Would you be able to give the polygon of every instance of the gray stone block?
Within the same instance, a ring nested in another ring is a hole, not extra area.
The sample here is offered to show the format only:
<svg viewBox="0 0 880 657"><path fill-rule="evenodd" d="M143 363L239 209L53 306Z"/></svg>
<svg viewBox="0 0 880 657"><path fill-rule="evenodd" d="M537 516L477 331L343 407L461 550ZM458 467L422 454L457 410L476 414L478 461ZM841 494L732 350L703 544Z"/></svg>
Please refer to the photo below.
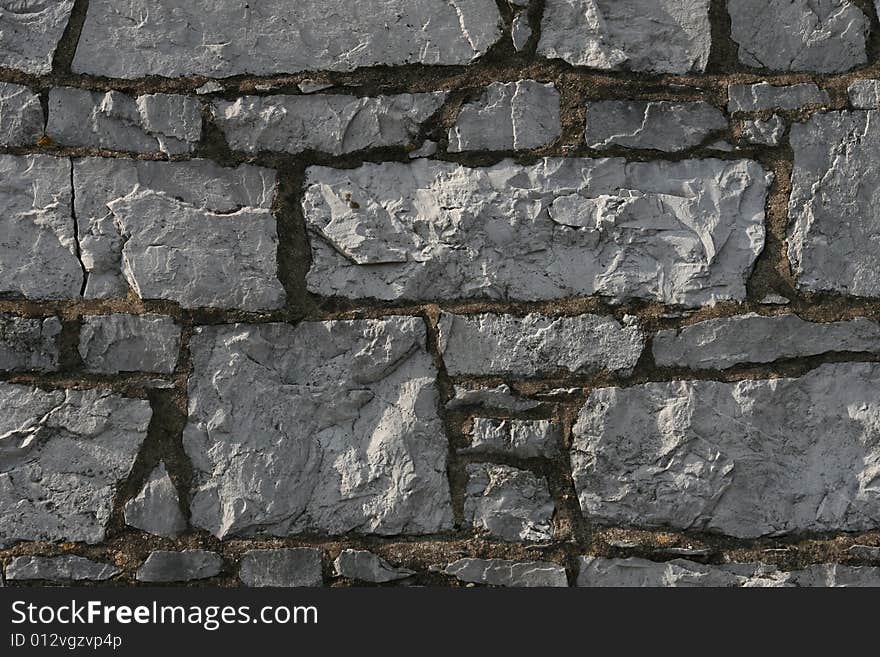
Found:
<svg viewBox="0 0 880 657"><path fill-rule="evenodd" d="M115 314L82 317L78 350L87 371L95 373L139 372L172 373L177 363L181 336L181 327L170 317L152 314L137 315Z"/></svg>
<svg viewBox="0 0 880 657"><path fill-rule="evenodd" d="M857 109L876 109L880 108L880 80L873 79L871 80L855 80L848 88L848 97L851 105Z"/></svg>
<svg viewBox="0 0 880 657"><path fill-rule="evenodd" d="M577 580L578 587L793 587L789 574L778 570L775 566L759 563L739 563L719 565L706 565L683 559L677 559L666 562L655 562L639 558L612 559L599 557L580 557L580 568Z"/></svg>
<svg viewBox="0 0 880 657"><path fill-rule="evenodd" d="M342 551L334 562L334 567L338 575L351 579L374 583L385 583L404 579L413 575L415 571L390 565L387 561L368 551L347 549Z"/></svg>
<svg viewBox="0 0 880 657"><path fill-rule="evenodd" d="M23 146L34 145L43 134L45 122L41 103L39 97L27 87L15 84L0 82L0 145L7 146ZM0 30L2 30L3 10L0 8Z"/></svg>
<svg viewBox="0 0 880 657"><path fill-rule="evenodd" d="M742 138L745 142L758 145L777 146L781 143L786 127L785 121L777 115L774 115L766 120L755 119L744 121L743 126Z"/></svg>
<svg viewBox="0 0 880 657"><path fill-rule="evenodd" d="M564 568L554 563L541 561L518 562L499 559L464 558L449 564L443 569L444 573L464 582L495 586L514 587L568 587L567 575Z"/></svg>
<svg viewBox="0 0 880 657"><path fill-rule="evenodd" d="M56 557L26 556L14 557L6 569L6 579L12 581L38 580L57 581L104 581L118 575L122 570L106 563L100 563L83 557L72 555L65 555Z"/></svg>
<svg viewBox="0 0 880 657"><path fill-rule="evenodd" d="M4 36L0 45L0 66L16 69L33 74L45 74L50 72L55 51L65 29L74 4L74 0L7 0L0 9L0 32Z"/></svg>
<svg viewBox="0 0 880 657"><path fill-rule="evenodd" d="M242 556L239 574L241 581L248 587L317 587L322 585L322 563L321 550L312 548L250 550Z"/></svg>
<svg viewBox="0 0 880 657"><path fill-rule="evenodd" d="M179 552L160 550L152 551L147 559L137 570L136 577L138 581L155 583L164 582L179 582L206 579L218 575L222 568L222 558L216 553L199 549L192 549Z"/></svg>
<svg viewBox="0 0 880 657"><path fill-rule="evenodd" d="M464 519L475 531L503 541L545 542L553 539L552 519L555 508L545 479L530 472L504 465L479 463L467 465L468 484L465 492L464 509Z"/></svg>
<svg viewBox="0 0 880 657"><path fill-rule="evenodd" d="M124 505L124 517L126 524L154 535L173 538L184 532L187 526L186 519L181 511L177 490L167 472L164 462L160 462L158 466L154 469L138 494Z"/></svg>
<svg viewBox="0 0 880 657"><path fill-rule="evenodd" d="M831 102L827 92L812 83L803 83L784 86L775 86L765 82L751 84L733 84L728 86L728 113L759 111L769 109L794 110L813 105L826 105Z"/></svg>
<svg viewBox="0 0 880 657"><path fill-rule="evenodd" d="M57 371L59 363L59 352L58 337L61 331L61 324L57 317L41 318L24 318L0 313L0 370L12 371L33 370L44 372Z"/></svg>
<svg viewBox="0 0 880 657"><path fill-rule="evenodd" d="M523 420L474 418L471 433L471 442L469 446L458 451L467 454L501 454L514 456L520 458L552 458L558 455L562 438L560 427L547 420Z"/></svg>

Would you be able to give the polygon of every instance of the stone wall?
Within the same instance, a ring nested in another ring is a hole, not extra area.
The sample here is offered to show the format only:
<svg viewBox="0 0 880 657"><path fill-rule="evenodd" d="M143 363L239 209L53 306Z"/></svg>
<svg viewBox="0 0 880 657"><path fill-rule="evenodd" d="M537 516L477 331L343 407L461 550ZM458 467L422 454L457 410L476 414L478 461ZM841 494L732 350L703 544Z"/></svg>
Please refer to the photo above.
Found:
<svg viewBox="0 0 880 657"><path fill-rule="evenodd" d="M344 586L364 583L533 586L837 586L880 585L880 26L870 0L190 0L0 0L0 556L6 584L183 582L220 585Z"/></svg>

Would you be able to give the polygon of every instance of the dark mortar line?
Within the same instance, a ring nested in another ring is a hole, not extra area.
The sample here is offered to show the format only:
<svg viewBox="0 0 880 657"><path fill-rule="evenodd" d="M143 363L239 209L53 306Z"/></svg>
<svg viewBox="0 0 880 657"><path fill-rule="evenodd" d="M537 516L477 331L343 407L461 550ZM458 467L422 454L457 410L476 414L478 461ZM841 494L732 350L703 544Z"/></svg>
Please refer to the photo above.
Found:
<svg viewBox="0 0 880 657"><path fill-rule="evenodd" d="M72 62L78 45L89 7L89 0L75 0L65 29L57 45L53 58L51 70L53 75L62 75L71 74Z"/></svg>
<svg viewBox="0 0 880 657"><path fill-rule="evenodd" d="M546 0L530 0L529 4L522 11L526 11L531 33L522 53L530 59L534 59L537 55L537 50L542 34L542 21L545 10Z"/></svg>
<svg viewBox="0 0 880 657"><path fill-rule="evenodd" d="M731 36L731 21L727 5L727 0L710 0L709 12L710 32L710 51L706 67L707 73L739 72L743 70L751 70L744 67L738 60L738 45Z"/></svg>

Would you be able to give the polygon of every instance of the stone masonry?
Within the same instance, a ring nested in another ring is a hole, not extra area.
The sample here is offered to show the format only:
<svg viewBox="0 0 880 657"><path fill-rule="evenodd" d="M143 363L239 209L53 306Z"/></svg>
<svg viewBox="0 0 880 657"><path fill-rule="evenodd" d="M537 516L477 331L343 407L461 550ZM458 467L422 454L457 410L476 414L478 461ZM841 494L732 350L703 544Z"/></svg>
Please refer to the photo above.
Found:
<svg viewBox="0 0 880 657"><path fill-rule="evenodd" d="M822 587L880 586L880 0L308 0L0 0L0 586L171 584L225 586L625 586Z"/></svg>

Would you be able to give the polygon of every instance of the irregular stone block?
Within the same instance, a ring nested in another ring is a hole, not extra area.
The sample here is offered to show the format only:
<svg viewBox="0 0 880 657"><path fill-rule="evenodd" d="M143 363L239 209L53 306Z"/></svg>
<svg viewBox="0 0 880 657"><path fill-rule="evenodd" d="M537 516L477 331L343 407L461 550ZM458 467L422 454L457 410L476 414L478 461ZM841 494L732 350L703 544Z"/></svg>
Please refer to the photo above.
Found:
<svg viewBox="0 0 880 657"><path fill-rule="evenodd" d="M766 363L781 359L816 355L828 352L880 352L880 325L865 318L826 323L808 322L793 314L766 317L750 313L742 316L706 320L677 330L664 330L657 333L653 343L655 363L660 366L677 366L701 369L724 369L740 363Z"/></svg>
<svg viewBox="0 0 880 657"><path fill-rule="evenodd" d="M805 83L782 86L775 86L765 82L754 84L733 84L728 86L728 112L750 112L771 109L794 110L813 105L826 105L831 102L827 92L812 83Z"/></svg>
<svg viewBox="0 0 880 657"><path fill-rule="evenodd" d="M90 581L103 581L111 578L120 573L120 569L109 564L96 562L83 557L72 555L65 555L56 557L24 556L14 557L6 569L6 580Z"/></svg>
<svg viewBox="0 0 880 657"><path fill-rule="evenodd" d="M821 366L802 377L727 383L712 381L678 381L593 390L575 425L571 456L574 480L582 508L594 523L720 532L740 538L813 531L859 531L875 528L880 520L880 491L876 485L880 455L876 433L880 410L874 391L880 380L880 365L873 363L846 363Z"/></svg>
<svg viewBox="0 0 880 657"><path fill-rule="evenodd" d="M55 317L30 319L0 313L0 370L12 371L33 370L44 372L57 371L59 363L59 348L57 340L61 330L61 322Z"/></svg>
<svg viewBox="0 0 880 657"><path fill-rule="evenodd" d="M866 45L870 24L868 17L853 3L848 0L728 0L728 10L731 21L731 37L739 46L739 61L749 66L781 71L808 71L820 73L841 72L865 63L867 59Z"/></svg>
<svg viewBox="0 0 880 657"><path fill-rule="evenodd" d="M9 146L23 146L35 144L42 135L44 127L44 116L39 97L27 87L0 81L0 145ZM3 9L0 7L0 33L2 33Z"/></svg>
<svg viewBox="0 0 880 657"><path fill-rule="evenodd" d="M353 170L309 167L302 209L312 237L312 265L306 279L309 290L320 295L391 300L440 300L480 297L532 300L599 294L615 299L644 298L690 306L745 297L745 280L764 241L764 203L771 175L753 161L690 160L678 162L626 162L620 158L596 160L548 158L535 165L522 166L507 160L489 167L470 168L454 163L420 159L407 163L365 164Z"/></svg>
<svg viewBox="0 0 880 657"><path fill-rule="evenodd" d="M446 403L446 409L455 410L475 406L513 411L522 411L532 409L540 406L540 402L524 398L516 394L505 384L490 388L471 388L461 385L454 385L454 397Z"/></svg>
<svg viewBox="0 0 880 657"><path fill-rule="evenodd" d="M560 428L547 420L501 420L485 418L474 418L469 447L460 449L460 453L473 454L504 454L524 458L552 458L558 455L562 437Z"/></svg>
<svg viewBox="0 0 880 657"><path fill-rule="evenodd" d="M232 149L252 153L263 151L279 151L291 153L313 150L339 155L370 148L407 145L417 139L421 125L441 107L447 94L442 92L369 97L359 97L337 94L302 96L244 96L232 102L218 99L213 104L213 117Z"/></svg>
<svg viewBox="0 0 880 657"><path fill-rule="evenodd" d="M138 569L136 573L136 580L144 582L176 582L206 579L218 575L222 567L222 558L214 552L197 549L192 549L179 552L160 550L152 551L147 559Z"/></svg>
<svg viewBox="0 0 880 657"><path fill-rule="evenodd" d="M166 469L164 462L160 462L158 466L154 469L138 494L124 505L124 516L126 524L155 535L173 538L186 531L187 522L180 509L178 493Z"/></svg>
<svg viewBox="0 0 880 657"><path fill-rule="evenodd" d="M568 587L567 575L564 568L554 563L541 561L521 562L497 559L463 558L447 565L443 572L460 580L466 582L495 586L516 587Z"/></svg>
<svg viewBox="0 0 880 657"><path fill-rule="evenodd" d="M0 383L0 438L0 547L16 541L80 541L97 544L103 540L118 485L128 476L146 433L151 414L150 405L146 400L130 399L99 390L65 390L45 391L27 386Z"/></svg>
<svg viewBox="0 0 880 657"><path fill-rule="evenodd" d="M505 375L528 377L565 371L570 373L591 374L603 371L618 372L625 376L632 371L644 347L644 334L636 324L621 324L613 318L587 314L573 317L552 317L536 314L520 317L492 314L460 315L442 313L439 324L440 351L449 374L453 376L466 375L484 376Z"/></svg>
<svg viewBox="0 0 880 657"><path fill-rule="evenodd" d="M38 75L50 72L55 51L64 31L74 5L74 0L5 0L0 7L0 33L4 34L0 47L0 66L7 67Z"/></svg>
<svg viewBox="0 0 880 657"><path fill-rule="evenodd" d="M37 300L67 299L79 297L83 275L77 255L76 236L71 206L70 163L69 159L40 155L19 156L0 154L0 179L4 180L0 193L0 205L3 209L0 219L0 293L9 293Z"/></svg>
<svg viewBox="0 0 880 657"><path fill-rule="evenodd" d="M285 293L277 277L277 231L271 208L276 190L276 172L246 165L227 169L205 160L170 162L88 158L74 162L74 183L82 260L89 273L85 296L100 298L124 296L129 284L141 298L174 300L185 307L213 307L259 312L283 307Z"/></svg>
<svg viewBox="0 0 880 657"><path fill-rule="evenodd" d="M184 446L193 464L191 523L220 537L258 533L284 536L308 530L336 534L355 532L384 535L433 533L452 527L452 514L446 470L447 444L437 410L436 369L426 349L426 328L419 318L392 318L383 320L304 322L295 327L285 324L218 326L199 328L190 344L194 368L189 380L189 419L184 432Z"/></svg>
<svg viewBox="0 0 880 657"><path fill-rule="evenodd" d="M686 149L701 144L713 133L727 128L727 121L721 111L706 102L636 101L594 101L587 103L585 139L588 147L595 149L603 149L615 146L673 152Z"/></svg>
<svg viewBox="0 0 880 657"><path fill-rule="evenodd" d="M856 80L849 86L847 91L850 104L857 109L876 109L880 108L880 80Z"/></svg>
<svg viewBox="0 0 880 657"><path fill-rule="evenodd" d="M519 52L524 50L532 34L532 30L529 21L527 12L523 11L516 15L513 19L511 25L511 38L515 50Z"/></svg>
<svg viewBox="0 0 880 657"><path fill-rule="evenodd" d="M578 587L783 587L792 586L789 574L778 570L775 566L759 563L739 563L719 565L706 565L678 558L668 562L655 562L639 558L612 559L597 557L580 557L580 568L577 580Z"/></svg>
<svg viewBox="0 0 880 657"><path fill-rule="evenodd" d="M873 560L880 560L880 547L861 545L853 545L848 550L849 553L854 556L862 559Z"/></svg>
<svg viewBox="0 0 880 657"><path fill-rule="evenodd" d="M379 556L364 550L357 550L347 549L342 551L334 562L334 568L339 575L350 579L375 583L385 583L410 577L416 572L405 568L398 568L393 566Z"/></svg>
<svg viewBox="0 0 880 657"><path fill-rule="evenodd" d="M171 317L153 314L135 315L123 314L83 316L80 330L79 353L87 371L97 373L113 373L126 371L141 372L172 373L176 365L180 346L181 328Z"/></svg>
<svg viewBox="0 0 880 657"><path fill-rule="evenodd" d="M792 580L796 586L805 587L867 587L876 588L880 587L880 568L874 567L852 567L835 564L817 564L800 571L795 571L791 574Z"/></svg>
<svg viewBox="0 0 880 657"><path fill-rule="evenodd" d="M545 0L538 53L549 58L560 58L574 65L604 69L683 74L705 70L711 47L711 29L709 21L709 0Z"/></svg>
<svg viewBox="0 0 880 657"><path fill-rule="evenodd" d="M365 66L410 64L466 64L485 53L501 36L500 17L494 0L453 0L439 3L433 0L366 0L355 4L347 0L266 0L245 5L235 0L195 0L185 3L174 0L91 0L73 64L74 72L132 79L152 74L173 77L200 75L217 78L243 74L265 75L322 69L349 71Z"/></svg>
<svg viewBox="0 0 880 657"><path fill-rule="evenodd" d="M484 532L492 537L507 541L532 541L539 542L553 540L552 519L555 508L545 479L530 472L507 466L484 463L467 465L468 481L464 504L464 519L478 532Z"/></svg>
<svg viewBox="0 0 880 657"><path fill-rule="evenodd" d="M559 93L552 83L544 84L531 80L521 80L509 83L493 83L488 86L478 101L468 103L463 106L454 125L448 132L449 152L476 150L514 150L538 148L554 141L561 133Z"/></svg>
<svg viewBox="0 0 880 657"><path fill-rule="evenodd" d="M742 139L748 143L760 145L777 146L780 144L785 131L786 125L784 119L774 114L772 117L766 120L759 119L744 121L743 126Z"/></svg>
<svg viewBox="0 0 880 657"><path fill-rule="evenodd" d="M880 132L876 129L880 116L877 110L816 114L806 122L791 125L790 141L794 156L789 212L787 251L799 288L808 291L829 291L862 296L880 295L880 253L873 245L880 221L880 170L876 165L880 152Z"/></svg>
<svg viewBox="0 0 880 657"><path fill-rule="evenodd" d="M312 548L252 550L243 554L239 575L242 582L248 587L317 587L322 585L322 563L321 550Z"/></svg>

